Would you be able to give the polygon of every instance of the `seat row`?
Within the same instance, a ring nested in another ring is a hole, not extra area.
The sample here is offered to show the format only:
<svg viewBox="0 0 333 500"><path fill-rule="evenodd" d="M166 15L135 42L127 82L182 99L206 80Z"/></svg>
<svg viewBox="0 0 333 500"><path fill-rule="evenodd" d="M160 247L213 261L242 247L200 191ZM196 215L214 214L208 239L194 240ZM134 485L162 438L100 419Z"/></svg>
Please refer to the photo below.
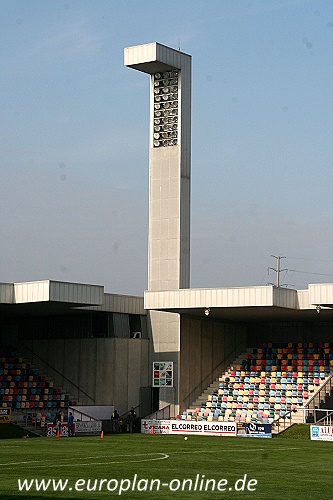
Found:
<svg viewBox="0 0 333 500"><path fill-rule="evenodd" d="M225 377L221 378L218 387L192 412L185 412L181 415L181 419L211 419L216 420L220 418L238 421L241 417L251 421L263 421L264 418L273 419L284 416L302 406L314 395L329 374L333 363L333 343L318 343L278 344L269 343L260 345L248 354L248 359L243 359L239 365L233 365Z"/></svg>
<svg viewBox="0 0 333 500"><path fill-rule="evenodd" d="M14 408L12 409L38 408L42 409L47 408L64 408L75 405L77 403L70 401L21 401L23 402L15 401L8 401L0 399L0 408Z"/></svg>
<svg viewBox="0 0 333 500"><path fill-rule="evenodd" d="M38 426L43 427L48 423L54 423L57 415L56 411L49 409L51 410L43 411L33 411L31 412L29 411L23 414L23 420L29 425L34 425Z"/></svg>
<svg viewBox="0 0 333 500"><path fill-rule="evenodd" d="M299 349L291 350L287 349L283 352L279 352L271 350L271 353L269 350L260 352L253 352L247 354L247 360L260 359L315 359L323 359L327 358L332 359L333 352L333 348L327 348L329 349L318 350L317 352L314 350L307 350Z"/></svg>
<svg viewBox="0 0 333 500"><path fill-rule="evenodd" d="M272 362L272 364L268 364L263 360L257 360L256 364L247 363L238 365L234 368L237 370L246 371L252 371L256 372L261 371L281 371L288 372L296 370L299 371L311 372L316 371L325 371L328 373L333 365L333 360L324 360L321 364L319 360L304 360L300 362L294 363L291 361L288 365L288 360L282 360L278 363L279 360Z"/></svg>
<svg viewBox="0 0 333 500"><path fill-rule="evenodd" d="M321 349L326 348L333 348L333 342L317 342L307 341L305 342L259 342L257 347L252 350L255 352L259 350L272 348L276 349L297 348L317 348Z"/></svg>
<svg viewBox="0 0 333 500"><path fill-rule="evenodd" d="M52 381L46 379L45 375L41 374L38 369L32 367L29 363L24 361L22 357L15 355L15 353L0 353L0 407L25 408L49 408L66 407L76 402L70 401L70 396L64 393L60 387L55 387Z"/></svg>

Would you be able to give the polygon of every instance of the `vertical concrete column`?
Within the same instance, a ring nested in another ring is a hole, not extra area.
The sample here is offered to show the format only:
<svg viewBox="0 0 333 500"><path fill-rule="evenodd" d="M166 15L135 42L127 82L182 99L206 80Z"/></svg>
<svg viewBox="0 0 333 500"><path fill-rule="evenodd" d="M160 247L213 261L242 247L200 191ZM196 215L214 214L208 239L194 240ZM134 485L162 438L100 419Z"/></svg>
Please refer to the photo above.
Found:
<svg viewBox="0 0 333 500"><path fill-rule="evenodd" d="M150 121L149 208L148 265L148 291L155 291L188 288L190 284L190 183L191 161L191 56L154 42L147 44L125 48L124 62L126 66L150 74ZM154 312L150 313L153 342L152 361L174 361L174 388L160 389L160 408L166 404L172 404L176 413L179 408L179 363L180 341L180 320L178 314Z"/></svg>

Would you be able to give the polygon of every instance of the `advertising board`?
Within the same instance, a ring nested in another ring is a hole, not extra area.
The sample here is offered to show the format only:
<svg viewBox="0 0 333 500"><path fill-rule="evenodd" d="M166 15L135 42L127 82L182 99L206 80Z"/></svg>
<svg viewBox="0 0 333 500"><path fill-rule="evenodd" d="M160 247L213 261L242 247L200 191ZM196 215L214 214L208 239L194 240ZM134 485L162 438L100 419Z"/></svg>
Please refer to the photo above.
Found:
<svg viewBox="0 0 333 500"><path fill-rule="evenodd" d="M236 422L217 422L197 421L175 420L142 420L141 425L141 433L152 433L152 429L154 428L154 433L159 434L189 434L196 435L219 436L237 436L237 426Z"/></svg>
<svg viewBox="0 0 333 500"><path fill-rule="evenodd" d="M251 422L249 423L245 423L245 436L248 437L271 438L272 438L272 428L271 424L263 424L255 422Z"/></svg>
<svg viewBox="0 0 333 500"><path fill-rule="evenodd" d="M333 441L333 426L315 425L311 425L310 428L310 439L312 440Z"/></svg>

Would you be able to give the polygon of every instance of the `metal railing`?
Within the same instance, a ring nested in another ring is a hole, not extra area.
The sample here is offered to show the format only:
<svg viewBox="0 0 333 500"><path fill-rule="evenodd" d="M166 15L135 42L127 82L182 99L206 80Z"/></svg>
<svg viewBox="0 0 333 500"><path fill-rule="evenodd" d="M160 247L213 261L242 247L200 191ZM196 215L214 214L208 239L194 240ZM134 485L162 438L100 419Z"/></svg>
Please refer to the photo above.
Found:
<svg viewBox="0 0 333 500"><path fill-rule="evenodd" d="M281 416L273 422L273 427L277 432L281 432L296 423L307 423L326 425L332 425L333 419L333 409L312 408L302 407L298 407L296 411L292 410L287 412L282 416ZM302 414L300 422L300 413Z"/></svg>
<svg viewBox="0 0 333 500"><path fill-rule="evenodd" d="M272 429L274 433L279 433L285 430L295 423L296 416L295 412L290 410L291 411L286 412L283 416L278 417L277 419L273 421L272 425Z"/></svg>
<svg viewBox="0 0 333 500"><path fill-rule="evenodd" d="M141 416L140 408L140 404L134 407L133 407L135 411L137 416L136 418L140 418ZM127 410L127 411L121 414L120 417L122 419L126 419L126 418L129 414L131 410Z"/></svg>
<svg viewBox="0 0 333 500"><path fill-rule="evenodd" d="M318 390L309 400L304 406L309 409L316 409L316 407L319 407L321 401L325 402L326 395L332 394L331 393L333 385L333 381L332 380L333 375L332 373L320 387Z"/></svg>
<svg viewBox="0 0 333 500"><path fill-rule="evenodd" d="M318 411L323 412L323 411L327 414L320 419L315 421L314 423L317 424L332 425L333 419L333 410L318 410ZM315 410L316 413L317 411L317 410Z"/></svg>
<svg viewBox="0 0 333 500"><path fill-rule="evenodd" d="M168 405L163 408L145 417L145 419L150 420L169 420L170 418L170 413L171 405Z"/></svg>
<svg viewBox="0 0 333 500"><path fill-rule="evenodd" d="M41 417L41 412L45 413L44 409L13 409L11 416L11 422L21 427L40 435L46 435L46 424L52 421ZM52 413L56 412L59 410L52 407ZM65 410L64 407L60 409Z"/></svg>
<svg viewBox="0 0 333 500"><path fill-rule="evenodd" d="M331 394L333 386L333 374L329 376L318 390L309 400L304 406L296 408L297 412L292 410L287 412L274 421L274 428L279 432L283 431L294 423L300 423L299 419L300 411L302 414L302 423L316 423L323 422L329 426L333 419L333 410L330 410L319 407L325 400L326 396Z"/></svg>
<svg viewBox="0 0 333 500"><path fill-rule="evenodd" d="M182 405L185 408L189 407L204 391L217 377L221 375L224 370L233 362L235 361L235 353L241 354L239 351L242 346L245 348L243 340L231 351L229 352L219 364L215 366L195 388L191 390L191 392L184 397Z"/></svg>

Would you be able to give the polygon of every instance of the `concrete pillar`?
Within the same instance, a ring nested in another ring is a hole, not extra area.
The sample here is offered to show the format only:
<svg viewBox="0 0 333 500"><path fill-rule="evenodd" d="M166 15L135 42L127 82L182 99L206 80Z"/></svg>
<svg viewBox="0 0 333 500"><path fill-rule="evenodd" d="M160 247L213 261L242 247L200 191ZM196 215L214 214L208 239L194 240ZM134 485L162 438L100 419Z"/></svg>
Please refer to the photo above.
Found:
<svg viewBox="0 0 333 500"><path fill-rule="evenodd" d="M125 48L124 59L125 66L150 74L150 124L149 201L148 270L148 291L156 291L189 288L190 284L190 183L191 161L191 56L154 42L147 44ZM174 361L174 387L160 388L160 407L171 403L174 413L179 412L179 387L180 319L178 314L154 312L150 313L153 342L151 361Z"/></svg>

